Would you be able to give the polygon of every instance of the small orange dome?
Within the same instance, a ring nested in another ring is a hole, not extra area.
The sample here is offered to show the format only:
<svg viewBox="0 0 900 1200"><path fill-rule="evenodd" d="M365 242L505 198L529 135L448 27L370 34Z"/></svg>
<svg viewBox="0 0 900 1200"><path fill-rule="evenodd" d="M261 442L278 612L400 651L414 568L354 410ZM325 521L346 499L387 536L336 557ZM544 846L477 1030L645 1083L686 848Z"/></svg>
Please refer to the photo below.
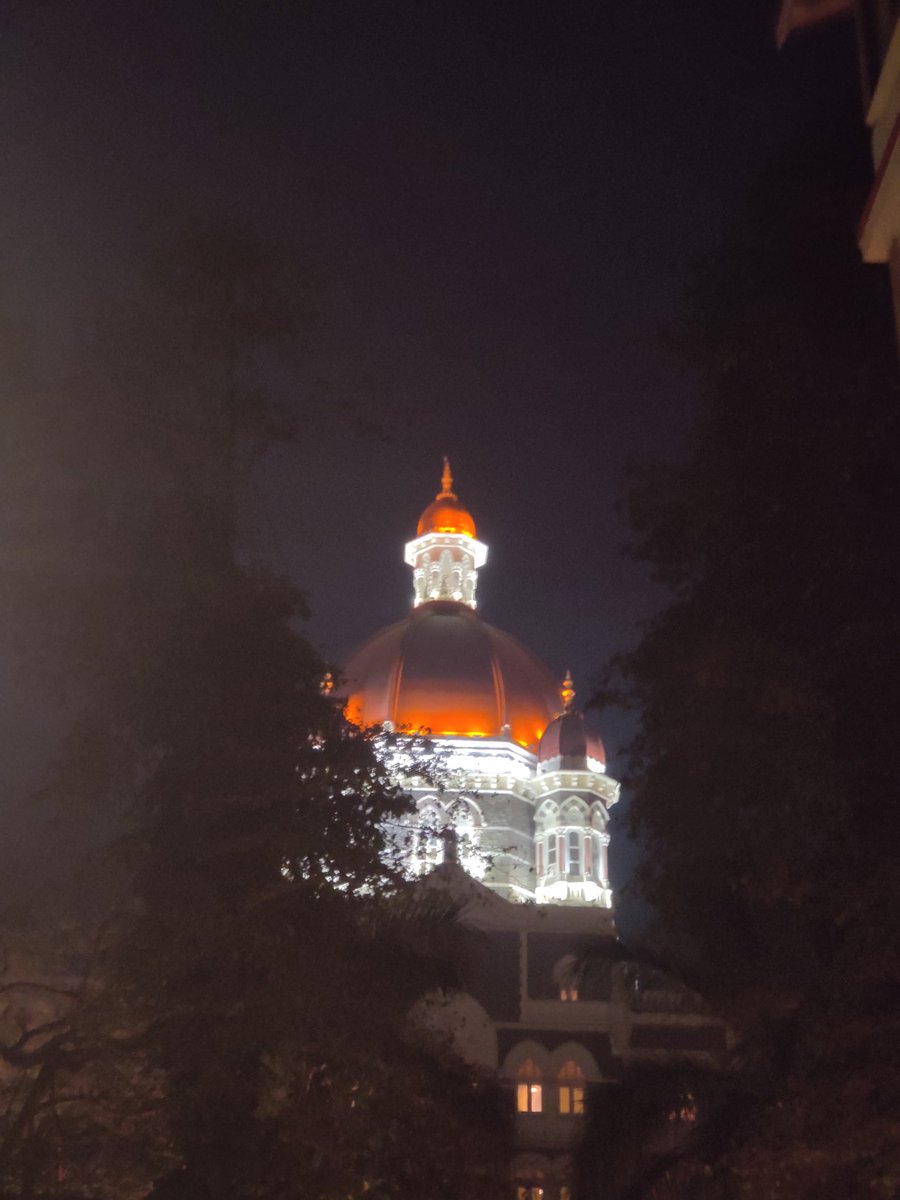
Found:
<svg viewBox="0 0 900 1200"><path fill-rule="evenodd" d="M436 496L435 500L423 511L417 526L417 537L429 533L449 533L462 534L474 538L476 534L475 523L470 513L459 501L452 489L452 477L448 459L445 455L443 462L442 489Z"/></svg>
<svg viewBox="0 0 900 1200"><path fill-rule="evenodd" d="M429 532L462 534L472 537L476 537L476 528L471 514L461 505L456 497L439 497L422 512L417 528L417 537Z"/></svg>

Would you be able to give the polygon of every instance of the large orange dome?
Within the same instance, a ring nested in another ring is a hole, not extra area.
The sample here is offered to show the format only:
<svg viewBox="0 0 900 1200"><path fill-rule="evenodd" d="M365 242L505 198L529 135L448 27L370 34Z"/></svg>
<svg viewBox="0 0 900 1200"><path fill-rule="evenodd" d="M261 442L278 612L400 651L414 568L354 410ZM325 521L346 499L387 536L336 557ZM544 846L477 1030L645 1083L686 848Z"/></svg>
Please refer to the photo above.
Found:
<svg viewBox="0 0 900 1200"><path fill-rule="evenodd" d="M559 709L558 690L549 671L514 638L484 622L464 602L436 601L415 607L407 618L377 633L346 663L345 674L349 696L347 711L350 719L362 725L391 721L395 727L411 730L428 729L434 736L510 737L521 745L535 750L542 733Z"/></svg>

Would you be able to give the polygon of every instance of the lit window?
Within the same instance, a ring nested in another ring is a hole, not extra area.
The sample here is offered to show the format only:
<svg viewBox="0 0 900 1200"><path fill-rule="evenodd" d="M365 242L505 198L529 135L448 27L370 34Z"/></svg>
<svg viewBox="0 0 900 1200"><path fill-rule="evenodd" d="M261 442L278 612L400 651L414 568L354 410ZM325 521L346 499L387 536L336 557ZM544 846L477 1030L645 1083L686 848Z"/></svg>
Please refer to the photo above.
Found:
<svg viewBox="0 0 900 1200"><path fill-rule="evenodd" d="M679 1106L675 1108L668 1113L667 1119L671 1122L680 1121L678 1122L692 1123L697 1120L698 1111L692 1092L687 1092L683 1097Z"/></svg>
<svg viewBox="0 0 900 1200"><path fill-rule="evenodd" d="M578 993L579 962L576 956L570 953L563 956L555 965L552 972L552 977L558 991L559 999L563 1001L578 1001Z"/></svg>
<svg viewBox="0 0 900 1200"><path fill-rule="evenodd" d="M517 1074L517 1111L521 1113L540 1113L542 1109L542 1089L540 1072L533 1060L529 1059L522 1064Z"/></svg>
<svg viewBox="0 0 900 1200"><path fill-rule="evenodd" d="M585 1076L575 1062L569 1060L564 1064L559 1073L559 1113L565 1115L580 1115L584 1113Z"/></svg>
<svg viewBox="0 0 900 1200"><path fill-rule="evenodd" d="M544 1190L542 1187L533 1185L519 1185L517 1188L517 1200L543 1200Z"/></svg>
<svg viewBox="0 0 900 1200"><path fill-rule="evenodd" d="M562 1186L560 1189L560 1195L559 1200L571 1200L571 1189L567 1186Z"/></svg>

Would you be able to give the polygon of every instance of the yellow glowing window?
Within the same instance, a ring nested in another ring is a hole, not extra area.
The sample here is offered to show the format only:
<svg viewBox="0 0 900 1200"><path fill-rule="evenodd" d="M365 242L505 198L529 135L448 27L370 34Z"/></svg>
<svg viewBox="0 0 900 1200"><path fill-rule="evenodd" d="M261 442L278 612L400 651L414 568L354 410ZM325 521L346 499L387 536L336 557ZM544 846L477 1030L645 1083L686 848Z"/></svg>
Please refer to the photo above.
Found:
<svg viewBox="0 0 900 1200"><path fill-rule="evenodd" d="M585 1078L583 1073L574 1061L569 1060L564 1064L559 1073L559 1112L563 1115L580 1115L584 1113Z"/></svg>
<svg viewBox="0 0 900 1200"><path fill-rule="evenodd" d="M527 1186L518 1185L517 1190L517 1200L543 1200L544 1190L541 1186Z"/></svg>
<svg viewBox="0 0 900 1200"><path fill-rule="evenodd" d="M537 1113L542 1112L542 1084L533 1083L519 1083L517 1087L517 1111L524 1113L528 1112Z"/></svg>
<svg viewBox="0 0 900 1200"><path fill-rule="evenodd" d="M578 990L576 986L564 986L560 988L560 1000L573 1002L578 1000Z"/></svg>
<svg viewBox="0 0 900 1200"><path fill-rule="evenodd" d="M533 1060L529 1059L522 1064L517 1074L517 1088L516 1092L517 1106L517 1111L521 1113L540 1113L542 1109L542 1088L540 1072Z"/></svg>

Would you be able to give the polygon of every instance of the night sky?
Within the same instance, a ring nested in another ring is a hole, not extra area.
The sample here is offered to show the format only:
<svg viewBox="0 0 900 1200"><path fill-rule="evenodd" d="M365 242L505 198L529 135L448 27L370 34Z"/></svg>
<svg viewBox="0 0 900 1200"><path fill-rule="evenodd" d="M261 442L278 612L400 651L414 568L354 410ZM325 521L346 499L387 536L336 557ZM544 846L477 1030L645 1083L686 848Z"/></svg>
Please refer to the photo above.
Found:
<svg viewBox="0 0 900 1200"><path fill-rule="evenodd" d="M693 264L712 253L736 217L741 197L773 150L796 139L836 90L855 98L853 28L842 22L775 48L771 4L734 0L477 3L294 2L168 3L27 0L4 6L0 24L0 102L3 148L0 214L6 285L15 307L34 322L48 365L62 358L95 300L129 275L137 229L164 211L197 208L251 221L262 234L285 241L319 283L321 319L294 367L272 378L281 399L299 417L300 441L264 464L252 513L255 551L310 592L313 640L338 661L377 628L404 615L412 590L401 547L438 487L442 453L450 454L459 496L471 509L491 556L478 582L481 615L518 636L559 675L571 666L582 700L608 657L631 643L661 598L621 550L628 534L615 506L623 468L635 455L676 453L700 394L701 382L683 373L660 336L681 314Z"/></svg>

